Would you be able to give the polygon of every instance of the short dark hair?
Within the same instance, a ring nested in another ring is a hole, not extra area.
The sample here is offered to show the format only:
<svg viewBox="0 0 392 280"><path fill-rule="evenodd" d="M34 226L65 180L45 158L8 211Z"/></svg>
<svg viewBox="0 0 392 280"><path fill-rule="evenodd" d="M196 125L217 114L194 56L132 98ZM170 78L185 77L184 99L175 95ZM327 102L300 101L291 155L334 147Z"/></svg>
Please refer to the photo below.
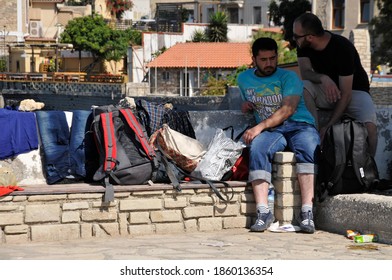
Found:
<svg viewBox="0 0 392 280"><path fill-rule="evenodd" d="M311 34L316 36L320 36L324 34L324 29L322 25L321 20L315 15L309 12L307 12L303 14L296 18L294 22L298 22L301 26L305 34Z"/></svg>
<svg viewBox="0 0 392 280"><path fill-rule="evenodd" d="M278 49L278 47L276 42L274 39L267 37L261 37L257 39L256 39L253 44L252 47L252 54L255 58L257 56L259 51L261 50L265 50L269 51L274 50L276 53Z"/></svg>

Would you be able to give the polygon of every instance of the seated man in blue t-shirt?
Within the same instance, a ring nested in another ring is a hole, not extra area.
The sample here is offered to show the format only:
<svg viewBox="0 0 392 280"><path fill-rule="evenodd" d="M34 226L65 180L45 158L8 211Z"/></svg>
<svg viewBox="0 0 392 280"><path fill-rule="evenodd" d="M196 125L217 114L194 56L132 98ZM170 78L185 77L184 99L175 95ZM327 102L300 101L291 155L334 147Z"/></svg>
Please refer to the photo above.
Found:
<svg viewBox="0 0 392 280"><path fill-rule="evenodd" d="M250 146L249 180L252 184L257 210L257 220L250 230L260 232L266 230L274 220L274 216L268 207L268 188L271 183L272 163L275 153L284 150L288 147L295 154L296 162L296 170L301 191L302 202L300 227L302 231L312 234L315 230L313 218L314 179L317 167L317 158L320 142L319 135L315 127L315 120L305 105L303 97L303 83L295 73L277 67L278 54L276 42L270 38L259 38L252 45L252 57L255 68L244 71L238 77L238 83L244 103L242 105L242 112L253 112L257 125L247 130L243 136L244 142Z"/></svg>

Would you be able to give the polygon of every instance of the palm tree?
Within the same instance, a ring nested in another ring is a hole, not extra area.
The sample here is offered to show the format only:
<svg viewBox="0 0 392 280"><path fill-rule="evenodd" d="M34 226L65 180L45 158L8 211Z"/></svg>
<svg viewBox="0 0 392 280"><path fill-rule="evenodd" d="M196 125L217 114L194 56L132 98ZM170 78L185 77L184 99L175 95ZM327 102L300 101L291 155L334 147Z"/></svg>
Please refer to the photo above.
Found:
<svg viewBox="0 0 392 280"><path fill-rule="evenodd" d="M206 31L207 36L210 42L227 42L228 40L227 36L228 30L228 17L226 13L222 11L219 11L212 15L210 19L210 23Z"/></svg>

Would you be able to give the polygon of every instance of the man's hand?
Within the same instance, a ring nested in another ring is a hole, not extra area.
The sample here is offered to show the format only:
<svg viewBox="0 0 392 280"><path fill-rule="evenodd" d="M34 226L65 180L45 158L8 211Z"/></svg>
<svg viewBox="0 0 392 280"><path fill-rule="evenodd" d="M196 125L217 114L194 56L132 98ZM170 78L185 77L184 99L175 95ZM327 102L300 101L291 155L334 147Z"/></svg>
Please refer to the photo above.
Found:
<svg viewBox="0 0 392 280"><path fill-rule="evenodd" d="M245 143L245 144L249 145L253 140L255 137L259 135L262 131L262 129L260 125L257 125L253 127L245 131L245 132L242 137Z"/></svg>
<svg viewBox="0 0 392 280"><path fill-rule="evenodd" d="M250 101L246 101L242 103L241 109L242 113L246 113L251 112L255 109L255 105L251 102Z"/></svg>
<svg viewBox="0 0 392 280"><path fill-rule="evenodd" d="M323 75L320 80L322 84L321 84L324 91L326 95L326 98L328 102L333 103L337 102L341 97L341 92L333 80L328 76L327 75Z"/></svg>

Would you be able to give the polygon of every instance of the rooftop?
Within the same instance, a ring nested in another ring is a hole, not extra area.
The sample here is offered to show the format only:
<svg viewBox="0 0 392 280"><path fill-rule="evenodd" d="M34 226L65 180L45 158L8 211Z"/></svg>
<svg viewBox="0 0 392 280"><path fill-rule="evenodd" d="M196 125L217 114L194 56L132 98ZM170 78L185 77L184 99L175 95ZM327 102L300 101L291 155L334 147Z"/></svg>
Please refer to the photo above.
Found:
<svg viewBox="0 0 392 280"><path fill-rule="evenodd" d="M236 68L243 65L248 65L252 64L251 55L250 43L232 43L218 42L214 43L206 42L188 42L186 43L178 43L167 50L162 54L148 64L147 66L151 68L157 67L162 68L183 68L185 67L196 68L200 67L205 68Z"/></svg>

